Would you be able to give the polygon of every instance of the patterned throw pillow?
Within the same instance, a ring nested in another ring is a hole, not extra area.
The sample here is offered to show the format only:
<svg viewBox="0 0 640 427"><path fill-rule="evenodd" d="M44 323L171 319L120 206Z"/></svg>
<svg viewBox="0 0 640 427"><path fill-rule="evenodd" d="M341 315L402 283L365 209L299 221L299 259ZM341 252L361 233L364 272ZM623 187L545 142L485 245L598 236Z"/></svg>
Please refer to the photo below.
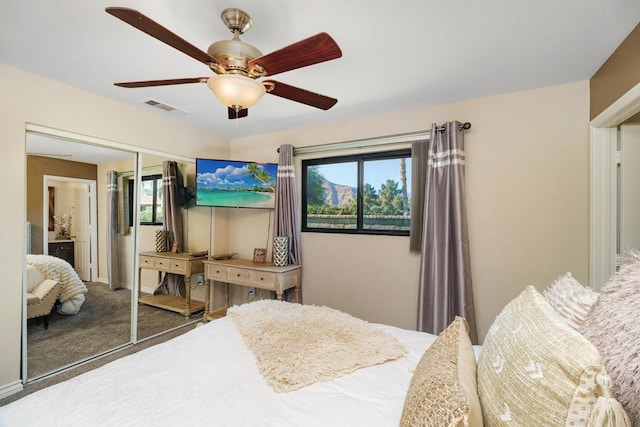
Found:
<svg viewBox="0 0 640 427"><path fill-rule="evenodd" d="M619 270L603 288L599 297L581 328L583 335L589 339L599 351L603 358L605 368L613 381L613 394L622 404L630 418L633 425L640 425L640 253L632 252L629 259L623 264Z"/></svg>
<svg viewBox="0 0 640 427"><path fill-rule="evenodd" d="M482 414L477 394L476 377L476 362L472 344L468 335L468 325L463 318L458 317L441 333L434 343L425 351L414 372L405 400L400 427L414 426L482 426Z"/></svg>
<svg viewBox="0 0 640 427"><path fill-rule="evenodd" d="M567 325L534 287L528 286L521 294L508 304L496 318L485 339L478 363L478 391L486 426L516 425L521 426L587 426L599 396L608 397L609 389L605 389L602 382L597 382L596 377L602 378L604 371L600 355L594 346L579 333ZM603 399L611 406L619 404L613 399Z"/></svg>
<svg viewBox="0 0 640 427"><path fill-rule="evenodd" d="M598 293L582 285L569 272L554 281L548 288L543 291L544 298L572 328L579 330L592 306L598 298Z"/></svg>

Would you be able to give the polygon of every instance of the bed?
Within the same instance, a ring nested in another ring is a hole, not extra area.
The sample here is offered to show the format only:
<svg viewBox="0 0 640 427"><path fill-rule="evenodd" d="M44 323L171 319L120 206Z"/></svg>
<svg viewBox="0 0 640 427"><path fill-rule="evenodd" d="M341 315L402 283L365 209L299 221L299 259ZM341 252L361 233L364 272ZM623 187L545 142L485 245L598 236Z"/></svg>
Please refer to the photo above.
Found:
<svg viewBox="0 0 640 427"><path fill-rule="evenodd" d="M27 287L27 292L31 292L35 287L46 279L56 280L54 281L61 283L61 290L58 299L60 303L57 308L58 314L71 315L77 314L85 300L85 294L89 291L72 266L64 260L50 255L39 255L27 254L26 259Z"/></svg>
<svg viewBox="0 0 640 427"><path fill-rule="evenodd" d="M640 352L640 320L635 314L640 307L640 256L632 275L623 267L619 272L634 277L628 283L615 278L598 294L581 285L568 273L556 279L543 293L528 285L500 311L479 348L470 344L466 321L458 316L439 336L380 324L371 324L332 309L270 300L258 301L230 308L226 317L199 326L180 336L32 394L0 408L0 426L314 426L533 426L537 425L608 426L632 427L640 423L640 372L634 371ZM365 348L350 365L343 364L345 342L350 342L355 337L354 349ZM619 361L610 355L610 347L626 348ZM330 368L317 378L306 374L316 371L316 364ZM603 334L598 328L604 321L611 324ZM307 354L307 345L324 352ZM381 344L375 348L365 347L371 342ZM365 354L374 356L364 364Z"/></svg>
<svg viewBox="0 0 640 427"><path fill-rule="evenodd" d="M27 396L0 409L0 426L171 426L175 425L188 426L393 426L398 425L407 388L412 376L412 371L427 347L437 338L433 335L382 325L373 326L398 339L407 349L407 355L397 360L358 370L333 380L319 382L291 392L277 393L264 379L257 367L254 355L246 346L232 318L226 317L207 323L171 340L110 363L102 367Z"/></svg>

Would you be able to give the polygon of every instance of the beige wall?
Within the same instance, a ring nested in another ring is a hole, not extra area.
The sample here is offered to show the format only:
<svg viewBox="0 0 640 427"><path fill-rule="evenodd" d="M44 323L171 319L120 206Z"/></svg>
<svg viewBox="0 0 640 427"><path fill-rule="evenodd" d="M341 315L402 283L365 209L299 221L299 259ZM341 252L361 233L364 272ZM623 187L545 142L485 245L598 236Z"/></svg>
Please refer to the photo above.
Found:
<svg viewBox="0 0 640 427"><path fill-rule="evenodd" d="M589 88L587 81L362 119L340 123L231 140L231 158L262 161L277 161L276 147L286 142L298 147L429 129L432 122L442 123L450 120L471 121L472 129L466 134L468 219L471 244L472 269L479 335L482 340L498 311L527 285L534 285L541 290L557 277L570 270L581 283L588 283L588 152ZM329 305L370 321L386 323L412 329L416 326L417 288L419 257L408 252L408 237L363 236L302 233L303 292L305 303ZM269 214L257 211L229 211L229 249L248 257L253 249L265 241ZM296 156L296 167L300 169L300 158Z"/></svg>
<svg viewBox="0 0 640 427"><path fill-rule="evenodd" d="M603 111L624 94L640 82L640 23L634 29L614 52L594 75L590 81L590 119L594 118Z"/></svg>
<svg viewBox="0 0 640 427"><path fill-rule="evenodd" d="M13 243L0 246L0 270L4 281L0 289L0 345L2 352L0 359L0 395L19 387L20 371L20 359L23 261L24 245L24 224L26 216L26 180L25 125L31 123L165 153L169 155L228 157L228 140L224 138L180 124L170 119L149 113L28 73L0 64L0 135L4 166L0 171L1 192L2 200L12 205L3 211L3 241Z"/></svg>

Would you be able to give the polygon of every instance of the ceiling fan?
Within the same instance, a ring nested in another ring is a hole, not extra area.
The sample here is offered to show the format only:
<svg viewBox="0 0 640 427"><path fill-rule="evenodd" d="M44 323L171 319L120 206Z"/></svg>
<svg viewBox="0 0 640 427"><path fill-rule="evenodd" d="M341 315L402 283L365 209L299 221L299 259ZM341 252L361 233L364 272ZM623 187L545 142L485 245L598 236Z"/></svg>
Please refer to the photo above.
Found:
<svg viewBox="0 0 640 427"><path fill-rule="evenodd" d="M178 50L207 65L215 74L209 77L199 77L114 83L118 87L132 88L194 83L206 83L220 101L227 106L229 120L248 116L248 108L255 104L261 96L267 93L321 109L327 110L337 103L337 99L292 86L273 80L258 81L259 78L269 76L342 57L341 49L329 34L322 32L265 55L253 46L239 39L252 25L251 17L244 11L234 8L224 9L220 18L233 34L233 39L213 42L205 52L136 10L122 7L106 7L106 12Z"/></svg>

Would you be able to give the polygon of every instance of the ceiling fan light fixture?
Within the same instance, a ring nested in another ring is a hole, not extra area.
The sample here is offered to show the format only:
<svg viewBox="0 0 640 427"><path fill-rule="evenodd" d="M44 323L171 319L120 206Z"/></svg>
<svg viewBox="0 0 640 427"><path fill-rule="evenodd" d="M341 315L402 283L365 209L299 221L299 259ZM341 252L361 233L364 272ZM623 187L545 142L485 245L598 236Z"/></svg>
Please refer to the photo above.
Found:
<svg viewBox="0 0 640 427"><path fill-rule="evenodd" d="M259 82L248 77L232 74L213 75L212 77L207 80L207 85L219 100L226 106L234 109L237 111L251 107L265 94L266 90L264 86Z"/></svg>

